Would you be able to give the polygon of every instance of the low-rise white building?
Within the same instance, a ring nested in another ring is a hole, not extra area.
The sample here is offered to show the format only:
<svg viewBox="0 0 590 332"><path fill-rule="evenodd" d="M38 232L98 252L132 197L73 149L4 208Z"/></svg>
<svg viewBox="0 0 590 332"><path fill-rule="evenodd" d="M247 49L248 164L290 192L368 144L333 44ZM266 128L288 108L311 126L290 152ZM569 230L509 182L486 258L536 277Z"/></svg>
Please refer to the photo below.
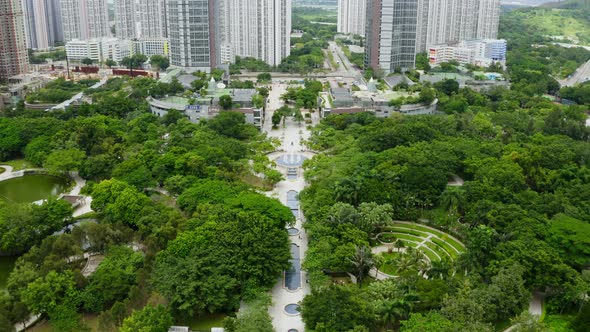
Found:
<svg viewBox="0 0 590 332"><path fill-rule="evenodd" d="M169 46L167 38L140 38L133 41L133 52L143 54L149 57L156 55L169 56Z"/></svg>
<svg viewBox="0 0 590 332"><path fill-rule="evenodd" d="M506 57L506 49L507 45L506 40L500 39L475 39L471 40L466 40L459 43L451 44L444 44L430 45L428 53L430 65L435 66L445 62L456 61L462 64L471 64L479 66L488 66L496 62L505 65Z"/></svg>
<svg viewBox="0 0 590 332"><path fill-rule="evenodd" d="M73 40L66 43L66 51L68 59L72 61L80 61L86 58L90 58L96 62L102 62L110 59L118 62L131 54L132 48L131 40L122 40L115 38L96 38L98 39L80 40Z"/></svg>
<svg viewBox="0 0 590 332"><path fill-rule="evenodd" d="M144 54L148 57L155 55L169 56L169 50L168 39L164 38L143 38L132 40L113 38L97 38L86 40L73 40L66 43L66 50L69 60L80 61L85 58L89 58L97 62L102 62L110 59L119 62L124 58L136 53Z"/></svg>

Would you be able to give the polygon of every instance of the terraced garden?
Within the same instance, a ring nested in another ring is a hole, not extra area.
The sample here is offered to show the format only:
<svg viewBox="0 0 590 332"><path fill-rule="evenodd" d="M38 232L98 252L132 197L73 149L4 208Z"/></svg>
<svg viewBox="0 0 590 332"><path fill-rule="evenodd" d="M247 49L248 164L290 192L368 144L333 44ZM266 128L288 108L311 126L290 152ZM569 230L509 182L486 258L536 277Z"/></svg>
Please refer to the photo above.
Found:
<svg viewBox="0 0 590 332"><path fill-rule="evenodd" d="M424 225L406 222L397 222L390 226L386 227L383 231L377 235L377 240L383 244L389 244L393 245L400 240L404 247L412 247L418 250L426 256L429 261L439 261L443 259L456 260L465 250L465 245L452 236L441 231Z"/></svg>

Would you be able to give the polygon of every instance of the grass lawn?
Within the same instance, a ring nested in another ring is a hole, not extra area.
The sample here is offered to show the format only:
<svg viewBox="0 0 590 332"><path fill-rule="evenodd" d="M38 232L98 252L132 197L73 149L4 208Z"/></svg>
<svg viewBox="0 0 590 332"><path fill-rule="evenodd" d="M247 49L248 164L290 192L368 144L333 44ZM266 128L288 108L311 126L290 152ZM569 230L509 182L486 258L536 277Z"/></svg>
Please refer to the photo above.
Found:
<svg viewBox="0 0 590 332"><path fill-rule="evenodd" d="M34 166L30 163L29 162L24 160L25 159L17 159L13 160L0 162L0 164L12 166L14 171L22 170L28 168L34 168Z"/></svg>
<svg viewBox="0 0 590 332"><path fill-rule="evenodd" d="M451 245L447 242L443 241L433 237L431 240L433 242L437 245L441 247L454 257L456 257L459 253L463 252L460 250L463 248L457 248Z"/></svg>
<svg viewBox="0 0 590 332"><path fill-rule="evenodd" d="M383 258L382 259L383 263L378 267L378 270L386 274L393 275L397 275L397 267L393 264L391 264L387 263L396 257L400 254L396 252L388 253L386 252L379 255Z"/></svg>
<svg viewBox="0 0 590 332"><path fill-rule="evenodd" d="M558 315L548 314L543 321L549 329L553 332L573 332L573 329L569 328L569 324L574 320L575 316L573 315Z"/></svg>
<svg viewBox="0 0 590 332"><path fill-rule="evenodd" d="M182 321L176 324L183 326L188 326L194 330L209 330L213 327L223 327L223 321L228 315L221 313L214 313L198 317L194 317L188 321Z"/></svg>
<svg viewBox="0 0 590 332"><path fill-rule="evenodd" d="M455 260L453 259L457 258L443 248L433 243L429 242L425 242L425 245L429 248L433 250L441 256L441 258L447 257L451 259L451 260Z"/></svg>
<svg viewBox="0 0 590 332"><path fill-rule="evenodd" d="M390 228L394 228L397 230L404 229L408 229L413 230L417 232L436 235L437 236L444 241L448 242L451 246L456 248L460 251L465 251L465 246L461 243L456 240L449 235L441 231L425 226L419 224L407 223L397 223Z"/></svg>
<svg viewBox="0 0 590 332"><path fill-rule="evenodd" d="M99 332L98 325L98 315L94 314L84 314L82 318L85 325L89 327L91 331ZM34 332L49 332L54 331L50 323L46 321L37 324L33 327L27 329L27 331Z"/></svg>
<svg viewBox="0 0 590 332"><path fill-rule="evenodd" d="M6 170L5 168L1 167L0 168L0 174L4 173Z"/></svg>

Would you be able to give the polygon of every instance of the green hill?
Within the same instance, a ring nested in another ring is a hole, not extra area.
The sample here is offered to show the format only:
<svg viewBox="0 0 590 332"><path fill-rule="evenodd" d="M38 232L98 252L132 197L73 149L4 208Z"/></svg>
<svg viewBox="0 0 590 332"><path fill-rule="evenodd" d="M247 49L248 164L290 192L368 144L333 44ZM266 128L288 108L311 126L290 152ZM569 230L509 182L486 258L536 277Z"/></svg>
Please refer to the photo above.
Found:
<svg viewBox="0 0 590 332"><path fill-rule="evenodd" d="M511 11L508 15L517 17L522 23L545 35L552 36L563 36L571 39L578 40L581 44L590 45L590 10L570 9L563 9L538 7L536 8L530 8ZM590 0L571 0L576 2L590 1Z"/></svg>
<svg viewBox="0 0 590 332"><path fill-rule="evenodd" d="M589 9L590 7L590 0L567 0L565 1L559 1L546 3L541 6L541 7L548 8L569 9L578 9L582 8L585 9Z"/></svg>

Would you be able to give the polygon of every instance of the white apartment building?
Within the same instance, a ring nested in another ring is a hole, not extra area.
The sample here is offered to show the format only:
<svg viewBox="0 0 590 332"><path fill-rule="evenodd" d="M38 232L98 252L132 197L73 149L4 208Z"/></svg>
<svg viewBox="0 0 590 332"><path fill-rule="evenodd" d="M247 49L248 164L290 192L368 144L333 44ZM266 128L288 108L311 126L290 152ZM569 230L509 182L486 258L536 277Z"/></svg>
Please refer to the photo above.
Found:
<svg viewBox="0 0 590 332"><path fill-rule="evenodd" d="M479 66L486 67L494 63L499 63L505 66L506 56L506 49L507 45L506 40L488 39L475 39L463 41L457 44L440 44L429 47L428 53L430 65L435 66L445 62L456 61L463 65L467 64L471 64Z"/></svg>
<svg viewBox="0 0 590 332"><path fill-rule="evenodd" d="M291 0L220 0L218 6L219 16L218 27L220 35L220 46L223 62L231 62L234 56L257 58L273 66L279 65L290 53L291 13Z"/></svg>
<svg viewBox="0 0 590 332"><path fill-rule="evenodd" d="M111 37L108 15L108 9L107 0L60 0L64 38L65 42L75 39L84 40L94 38Z"/></svg>
<svg viewBox="0 0 590 332"><path fill-rule="evenodd" d="M165 0L140 0L138 4L140 27L140 37L145 38L154 38L167 37L167 24L165 4Z"/></svg>
<svg viewBox="0 0 590 332"><path fill-rule="evenodd" d="M365 35L366 13L367 0L338 0L337 32L348 34Z"/></svg>
<svg viewBox="0 0 590 332"><path fill-rule="evenodd" d="M493 39L497 37L499 23L500 5L500 0L419 0L417 42L416 51L421 52L426 50L432 45L455 42L476 38L481 39Z"/></svg>
<svg viewBox="0 0 590 332"><path fill-rule="evenodd" d="M136 19L137 15L135 5L135 0L114 0L115 33L116 37L120 39L132 39L137 37L136 28Z"/></svg>
<svg viewBox="0 0 590 332"><path fill-rule="evenodd" d="M28 54L26 45L25 20L21 0L0 0L0 80L6 80L12 76L24 73L28 70Z"/></svg>
<svg viewBox="0 0 590 332"><path fill-rule="evenodd" d="M80 61L88 57L97 63L106 61L108 58L117 62L131 55L133 45L130 40L121 40L117 38L94 38L96 39L82 40L73 40L66 43L66 52L69 60L74 61Z"/></svg>
<svg viewBox="0 0 590 332"><path fill-rule="evenodd" d="M61 10L59 0L23 0L23 8L25 16L25 28L27 36L27 47L36 50L45 50L53 46L58 42L63 41L63 32Z"/></svg>

